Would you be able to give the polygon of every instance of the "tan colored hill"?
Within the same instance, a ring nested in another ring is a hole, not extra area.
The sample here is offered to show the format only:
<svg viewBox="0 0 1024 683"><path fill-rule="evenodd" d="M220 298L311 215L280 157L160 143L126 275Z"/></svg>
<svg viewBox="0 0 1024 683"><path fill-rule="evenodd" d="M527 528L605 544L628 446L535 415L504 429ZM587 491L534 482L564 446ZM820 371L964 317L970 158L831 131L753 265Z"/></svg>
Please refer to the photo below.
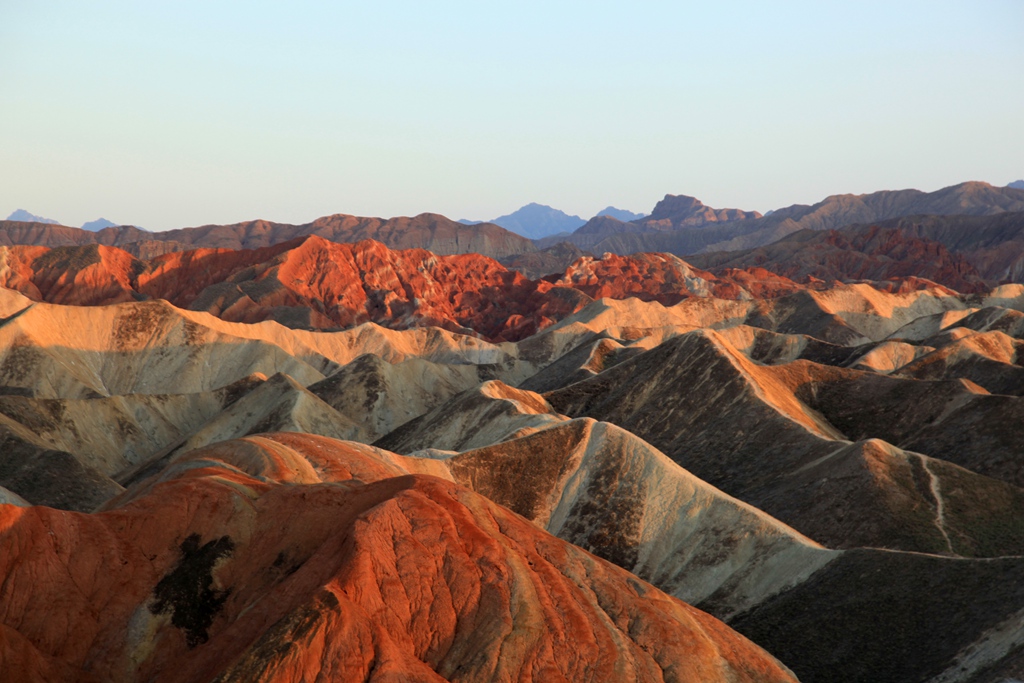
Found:
<svg viewBox="0 0 1024 683"><path fill-rule="evenodd" d="M498 381L488 381L478 387L465 391L414 420L406 423L375 442L376 446L392 451L405 454L431 449L445 451L459 451L477 448L526 435L566 420L565 416L560 415L538 394L513 388Z"/></svg>
<svg viewBox="0 0 1024 683"><path fill-rule="evenodd" d="M394 365L373 354L366 354L356 359L328 378L309 386L310 391L345 416L361 426L362 436L358 440L373 441L427 412L457 394L475 388L492 377L497 369L486 365L454 364L438 364L418 358L410 358Z"/></svg>
<svg viewBox="0 0 1024 683"><path fill-rule="evenodd" d="M836 556L776 520L700 481L643 441L614 425L583 419L558 424L526 436L456 455L445 461L455 480L520 514L559 537L627 569L673 595L725 618L762 602L770 596L799 583Z"/></svg>
<svg viewBox="0 0 1024 683"><path fill-rule="evenodd" d="M1024 395L1024 368L1021 363L1024 359L1024 341L1015 339L999 331L969 333L969 334L907 363L897 371L900 376L928 380L955 378L966 379L994 394Z"/></svg>
<svg viewBox="0 0 1024 683"><path fill-rule="evenodd" d="M226 322L207 313L185 311L160 300L90 308L36 304L0 324L0 385L40 398L80 398L137 393L161 394L194 393L219 389L258 372L268 376L282 371L306 386L320 380L367 352L394 364L413 357L441 364L493 365L496 376L517 383L537 370L533 361L520 360L514 344L492 344L476 338L427 327L398 332L367 323L342 332L329 333L289 329L275 322L248 324Z"/></svg>

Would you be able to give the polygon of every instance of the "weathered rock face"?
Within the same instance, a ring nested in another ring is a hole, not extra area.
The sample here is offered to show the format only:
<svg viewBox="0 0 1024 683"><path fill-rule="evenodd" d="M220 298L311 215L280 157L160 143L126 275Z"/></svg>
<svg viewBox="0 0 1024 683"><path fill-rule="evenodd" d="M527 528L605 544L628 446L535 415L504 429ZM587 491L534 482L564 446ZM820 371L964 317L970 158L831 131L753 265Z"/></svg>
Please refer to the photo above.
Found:
<svg viewBox="0 0 1024 683"><path fill-rule="evenodd" d="M382 452L310 436L270 435L225 443L195 452L151 481L130 490L98 514L84 515L43 508L0 506L0 617L4 663L16 663L21 680L130 681L282 681L324 679L354 681L475 681L541 679L548 681L795 681L794 677L769 655L722 624L610 564L549 535L522 518L451 482L425 475L408 475ZM59 621L38 605L61 605Z"/></svg>
<svg viewBox="0 0 1024 683"><path fill-rule="evenodd" d="M759 298L770 298L805 289L796 283L763 270L749 271L733 270L720 277L692 267L683 260L669 254L638 254L623 256L607 253L599 259L583 257L573 263L554 284L576 289L595 299L605 297L619 299L632 297L672 305L689 296L713 297L722 299Z"/></svg>

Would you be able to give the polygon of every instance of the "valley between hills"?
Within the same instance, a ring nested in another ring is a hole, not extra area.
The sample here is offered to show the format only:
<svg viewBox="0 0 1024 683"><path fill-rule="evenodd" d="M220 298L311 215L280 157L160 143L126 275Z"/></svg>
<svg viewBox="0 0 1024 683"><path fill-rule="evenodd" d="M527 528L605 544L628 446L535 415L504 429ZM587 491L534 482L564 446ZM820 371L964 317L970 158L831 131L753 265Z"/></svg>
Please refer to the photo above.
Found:
<svg viewBox="0 0 1024 683"><path fill-rule="evenodd" d="M765 216L669 196L650 215L627 222L601 215L557 243L530 240L488 223L468 225L430 214L396 220L333 216L299 226L262 222L151 233L124 226L87 231L51 224L5 221L0 234L0 681L739 681L1001 683L1024 674L1024 191L968 183L939 192L838 197Z"/></svg>

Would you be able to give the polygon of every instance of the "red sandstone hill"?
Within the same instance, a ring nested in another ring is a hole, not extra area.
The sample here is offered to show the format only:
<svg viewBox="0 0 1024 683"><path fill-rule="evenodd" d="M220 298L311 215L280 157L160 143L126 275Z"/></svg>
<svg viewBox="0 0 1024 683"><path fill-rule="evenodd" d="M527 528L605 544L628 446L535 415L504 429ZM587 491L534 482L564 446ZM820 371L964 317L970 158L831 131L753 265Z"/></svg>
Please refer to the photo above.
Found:
<svg viewBox="0 0 1024 683"><path fill-rule="evenodd" d="M314 236L251 251L206 249L166 254L144 262L119 249L97 245L51 249L43 247L14 247L3 250L0 283L36 300L62 304L95 305L151 298L165 299L181 307L207 311L233 323L275 320L294 327L339 328L370 321L393 327L432 325L463 332L474 331L491 338L523 338L584 306L590 299L577 290L529 280L489 258L475 254L440 256L418 249L395 251L374 240L342 245Z"/></svg>
<svg viewBox="0 0 1024 683"><path fill-rule="evenodd" d="M596 298L636 298L671 305L691 296L724 299L770 299L808 289L826 289L826 282L800 284L762 268L723 269L718 276L695 268L677 257L665 254L642 254L626 257L606 254L600 258L580 257L560 275L533 281L489 258L476 254L440 256L421 249L393 250L373 240L341 245L313 235L257 250L204 249L168 253L143 261L115 247L96 245L54 248L21 246L0 248L0 285L18 291L33 300L59 304L98 305L161 298L179 307L208 312L226 321L250 323L273 320L293 328L336 329L371 322L397 329L430 325L495 340L521 340L575 313ZM907 278L874 284L878 289L906 291L932 286L930 282Z"/></svg>
<svg viewBox="0 0 1024 683"><path fill-rule="evenodd" d="M778 661L716 619L664 593L622 569L546 533L522 517L454 483L432 476L406 474L373 448L308 435L272 434L226 442L193 452L154 479L136 486L95 514L0 505L0 681L374 681L567 681L780 682L797 680Z"/></svg>
<svg viewBox="0 0 1024 683"><path fill-rule="evenodd" d="M310 223L297 225L258 220L229 225L210 225L159 232L147 232L131 226L108 228L95 232L62 226L12 221L0 221L0 245L73 246L96 244L121 247L137 256L148 258L164 252L200 248L249 249L271 246L306 236L315 235L334 242L354 242L373 238L393 249L424 248L438 254L478 253L497 258L532 252L535 248L530 240L490 223L464 225L437 214L424 213L414 217L376 218L338 214L320 218Z"/></svg>
<svg viewBox="0 0 1024 683"><path fill-rule="evenodd" d="M632 297L672 305L692 295L729 299L750 297L769 298L804 289L795 282L762 269L746 271L735 270L718 276L696 268L679 258L669 254L653 254L645 253L623 256L608 253L599 258L582 257L567 268L563 276L554 284L575 288L595 299L605 297L619 299Z"/></svg>

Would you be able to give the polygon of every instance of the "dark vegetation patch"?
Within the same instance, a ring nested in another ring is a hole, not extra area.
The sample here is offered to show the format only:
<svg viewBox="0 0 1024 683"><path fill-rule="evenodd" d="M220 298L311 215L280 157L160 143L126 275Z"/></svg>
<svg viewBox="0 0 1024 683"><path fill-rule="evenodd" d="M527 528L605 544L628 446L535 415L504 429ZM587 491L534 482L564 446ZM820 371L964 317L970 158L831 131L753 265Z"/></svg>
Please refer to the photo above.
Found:
<svg viewBox="0 0 1024 683"><path fill-rule="evenodd" d="M212 588L212 570L219 559L229 556L234 548L234 543L227 535L200 545L201 537L197 534L191 534L180 545L181 557L175 568L160 580L154 590L155 601L150 607L150 611L157 615L171 612L171 624L184 631L187 644L190 649L208 640L208 629L230 594L230 590L217 590Z"/></svg>

